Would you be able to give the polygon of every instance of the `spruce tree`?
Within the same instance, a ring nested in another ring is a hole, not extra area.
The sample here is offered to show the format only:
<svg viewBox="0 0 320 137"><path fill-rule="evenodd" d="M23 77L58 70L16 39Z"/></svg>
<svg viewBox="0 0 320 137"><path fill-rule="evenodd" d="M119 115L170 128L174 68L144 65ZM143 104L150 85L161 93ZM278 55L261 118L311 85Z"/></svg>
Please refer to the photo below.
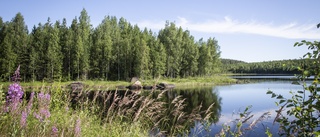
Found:
<svg viewBox="0 0 320 137"><path fill-rule="evenodd" d="M81 63L79 65L80 72L79 72L81 75L81 79L86 80L88 76L89 68L89 53L91 45L90 36L91 29L90 18L88 15L87 11L84 9L83 9L79 18L79 28L78 32L80 36L81 41L79 41L79 52L81 48L81 52L80 54L81 58L78 58Z"/></svg>

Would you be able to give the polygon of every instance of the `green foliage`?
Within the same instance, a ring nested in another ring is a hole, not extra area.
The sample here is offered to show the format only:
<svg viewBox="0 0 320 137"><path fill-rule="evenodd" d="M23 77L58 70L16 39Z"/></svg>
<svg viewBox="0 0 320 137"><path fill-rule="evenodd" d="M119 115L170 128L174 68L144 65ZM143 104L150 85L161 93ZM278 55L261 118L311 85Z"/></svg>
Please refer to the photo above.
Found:
<svg viewBox="0 0 320 137"><path fill-rule="evenodd" d="M210 38L205 42L202 38L198 43L188 30L184 30L180 27L177 27L175 23L167 21L164 29L160 30L158 34L154 33L146 28L142 31L137 25L131 25L126 19L122 18L118 19L112 16L107 17L94 29L90 23L90 17L84 8L80 14L79 18L75 17L72 21L69 27L64 17L61 24L59 20L52 24L49 17L47 23L35 25L29 35L22 15L19 13L9 22L3 22L0 17L0 52L2 56L0 59L0 77L2 81L10 81L9 74L17 63L21 65L22 81L58 81L95 79L102 80L126 80L134 76L146 79L155 78L162 76L173 78L201 76L210 76L220 71L220 55L219 46L217 40Z"/></svg>
<svg viewBox="0 0 320 137"><path fill-rule="evenodd" d="M320 89L318 86L319 82L320 74L320 68L319 70L320 63L319 59L320 59L319 53L320 49L320 45L318 41L311 42L303 40L303 41L295 43L295 46L299 46L306 45L311 52L306 53L303 57L307 59L303 60L308 63L302 63L297 69L302 73L296 76L300 81L295 83L302 86L302 90L295 92L290 92L293 96L290 98L285 98L281 95L275 93L271 91L268 91L267 94L271 94L271 97L279 100L280 101L275 104L280 107L277 111L277 115L274 121L279 123L281 128L280 135L291 136L313 136L318 135L319 131L318 127L320 126L319 111L319 101L320 97L318 93ZM313 77L313 81L311 83L307 83L306 80L311 77ZM286 115L281 113L286 112Z"/></svg>
<svg viewBox="0 0 320 137"><path fill-rule="evenodd" d="M15 17L13 18L11 22L7 22L1 25L0 37L0 56L1 54L0 63L0 76L2 80L6 81L10 81L10 74L16 66L18 64L19 64L23 67L20 71L24 73L24 76L22 77L26 77L28 59L27 46L26 44L28 39L28 33L27 28L25 24L24 19L21 13L17 13Z"/></svg>
<svg viewBox="0 0 320 137"><path fill-rule="evenodd" d="M252 115L250 110L252 106L248 106L241 112L239 112L239 118L237 118L228 124L224 124L222 129L221 129L220 133L215 136L223 137L230 136L235 137L246 136L246 132L249 131L253 130L256 125L266 119L270 117L271 113L270 112L266 112L262 114L259 118L254 120L251 122L249 121L253 119L254 115L253 113ZM266 130L265 134L269 137L273 136L272 135L270 132L268 127L264 130Z"/></svg>
<svg viewBox="0 0 320 137"><path fill-rule="evenodd" d="M0 114L0 129L1 131L0 136L147 136L148 130L139 122L132 123L130 122L125 122L115 115L114 114L112 122L101 122L101 116L94 112L100 111L97 102L93 102L81 105L81 109L72 109L70 102L71 97L64 92L69 92L69 89L61 88L59 83L49 86L43 86L39 92L51 93L51 101L45 103L49 104L50 115L47 119L41 120L36 117L34 113L38 113L42 102L39 101L39 94L34 96L33 100L27 98L31 95L27 93L15 112L14 113L5 111L4 107L6 107L4 94L2 88L0 88L0 108L1 106ZM21 124L24 111L27 112L26 121L25 125ZM54 132L53 128L57 130ZM77 130L79 128L79 133Z"/></svg>
<svg viewBox="0 0 320 137"><path fill-rule="evenodd" d="M5 104L5 97L6 99L5 94L3 89L3 85L0 85L0 106L4 106L2 105Z"/></svg>
<svg viewBox="0 0 320 137"><path fill-rule="evenodd" d="M299 72L295 66L299 66L299 65L307 63L304 59L283 60L277 61L254 62L250 63L249 63L241 61L226 59L221 59L222 63L223 61L221 68L225 71L235 73L248 73L267 74L295 74L299 73Z"/></svg>

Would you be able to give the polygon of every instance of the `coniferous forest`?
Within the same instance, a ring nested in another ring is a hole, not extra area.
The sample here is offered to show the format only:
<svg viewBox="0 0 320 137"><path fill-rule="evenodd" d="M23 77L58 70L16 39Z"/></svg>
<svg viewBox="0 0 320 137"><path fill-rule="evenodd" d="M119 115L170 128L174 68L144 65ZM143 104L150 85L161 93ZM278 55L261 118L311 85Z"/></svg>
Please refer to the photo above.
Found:
<svg viewBox="0 0 320 137"><path fill-rule="evenodd" d="M4 21L0 16L0 77L1 81L9 81L12 74L19 64L22 81L60 80L64 81L73 80L126 80L134 76L146 79L152 78L156 78L160 76L172 78L181 78L185 77L211 75L219 71L220 61L220 52L217 40L213 38L196 40L188 31L176 26L175 23L167 21L159 32L153 32L147 28L139 28L137 24L133 25L124 18L117 19L115 16L106 16L97 26L93 27L90 23L90 17L84 8L78 17L69 22L64 18L60 21L51 21L49 16L47 22L34 25L30 32L24 21L23 15L19 13L9 21Z"/></svg>
<svg viewBox="0 0 320 137"><path fill-rule="evenodd" d="M299 68L298 70L297 66L300 66L304 68L311 65L313 60L300 59L284 60L271 61L257 62L253 62L249 63L241 61L229 59L221 59L221 63L222 63L221 67L223 71L225 71L233 73L242 73L249 74L247 73L262 74L285 74L289 75L298 74L299 72Z"/></svg>

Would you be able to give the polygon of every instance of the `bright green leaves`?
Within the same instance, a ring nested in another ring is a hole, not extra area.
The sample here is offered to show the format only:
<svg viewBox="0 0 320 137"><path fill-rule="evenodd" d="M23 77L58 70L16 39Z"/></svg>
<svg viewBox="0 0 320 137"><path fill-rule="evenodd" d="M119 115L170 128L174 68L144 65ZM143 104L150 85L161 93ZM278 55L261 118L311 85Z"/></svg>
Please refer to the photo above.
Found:
<svg viewBox="0 0 320 137"><path fill-rule="evenodd" d="M0 79L6 81L10 80L10 74L14 69L16 65L21 64L21 72L25 81L34 80L50 80L48 81L61 80L65 81L72 80L84 80L88 79L111 80L125 80L135 76L146 79L151 78L156 78L160 76L173 77L187 77L211 75L220 71L220 48L216 39L210 38L206 41L202 39L197 42L188 30L184 30L173 22L167 22L164 28L157 33L150 31L145 27L143 31L136 25L130 24L126 19L107 16L95 29L90 22L90 17L85 9L80 12L80 16L73 19L68 27L66 19L61 21L52 22L49 17L47 22L33 27L32 32L28 35L28 30L24 22L23 16L19 13L9 22L4 22L0 16L0 53L2 57L0 60Z"/></svg>
<svg viewBox="0 0 320 137"><path fill-rule="evenodd" d="M274 93L270 90L268 90L266 94L271 94Z"/></svg>
<svg viewBox="0 0 320 137"><path fill-rule="evenodd" d="M281 100L280 99L279 104L281 104L287 101L285 100Z"/></svg>
<svg viewBox="0 0 320 137"><path fill-rule="evenodd" d="M296 76L299 81L291 82L294 84L301 85L302 91L300 90L295 93L291 91L292 97L289 99L285 99L280 95L275 94L271 91L267 91L267 94L271 94L271 97L280 100L276 104L277 106L282 105L277 112L277 116L275 121L279 122L281 130L279 134L287 136L314 136L320 133L319 131L320 121L318 113L320 102L319 104L320 97L318 93L319 89L318 85L319 83L320 70L319 68L320 64L319 60L320 46L318 41L311 42L309 41L303 40L294 44L294 46L299 46L306 45L311 52L306 53L303 57L306 58L300 65L296 67L301 74ZM315 78L311 83L307 83L306 80L311 77ZM286 115L282 115L280 118L281 112L285 111L284 108L287 108ZM319 23L317 27L320 27Z"/></svg>

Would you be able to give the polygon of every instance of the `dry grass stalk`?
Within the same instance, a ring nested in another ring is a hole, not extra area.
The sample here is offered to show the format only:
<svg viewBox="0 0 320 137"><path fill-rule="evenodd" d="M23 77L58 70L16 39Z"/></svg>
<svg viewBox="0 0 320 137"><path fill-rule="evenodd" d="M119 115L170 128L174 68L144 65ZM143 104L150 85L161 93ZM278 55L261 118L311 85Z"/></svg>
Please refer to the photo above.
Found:
<svg viewBox="0 0 320 137"><path fill-rule="evenodd" d="M277 113L276 117L274 118L273 125L276 121L276 120L280 118L280 116L282 116L281 112L282 112L284 108L289 102L286 102L283 106L282 105L280 109L276 111Z"/></svg>
<svg viewBox="0 0 320 137"><path fill-rule="evenodd" d="M209 120L213 112L211 110L213 107L215 103L212 103L208 108L205 113L205 117L204 120L207 121Z"/></svg>
<svg viewBox="0 0 320 137"><path fill-rule="evenodd" d="M259 122L261 122L265 119L269 117L270 117L271 113L270 112L266 112L264 113L257 119L256 119L252 122L251 123L247 129L245 130L249 130L253 129L254 126Z"/></svg>

